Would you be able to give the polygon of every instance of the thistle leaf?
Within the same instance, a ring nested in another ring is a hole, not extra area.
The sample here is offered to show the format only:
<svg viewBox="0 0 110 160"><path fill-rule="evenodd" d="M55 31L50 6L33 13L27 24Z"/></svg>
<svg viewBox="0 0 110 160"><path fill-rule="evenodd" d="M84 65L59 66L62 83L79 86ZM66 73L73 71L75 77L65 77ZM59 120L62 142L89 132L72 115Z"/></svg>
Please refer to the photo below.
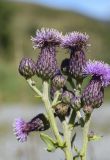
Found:
<svg viewBox="0 0 110 160"><path fill-rule="evenodd" d="M88 137L88 141L93 141L91 140L96 141L102 140L100 139L104 136L96 135L91 136L89 135Z"/></svg>
<svg viewBox="0 0 110 160"><path fill-rule="evenodd" d="M49 136L47 134L41 133L40 136L41 138L47 146L47 151L50 152L54 151L57 147L57 143Z"/></svg>
<svg viewBox="0 0 110 160"><path fill-rule="evenodd" d="M79 155L79 151L77 147L75 145L74 148L75 152Z"/></svg>

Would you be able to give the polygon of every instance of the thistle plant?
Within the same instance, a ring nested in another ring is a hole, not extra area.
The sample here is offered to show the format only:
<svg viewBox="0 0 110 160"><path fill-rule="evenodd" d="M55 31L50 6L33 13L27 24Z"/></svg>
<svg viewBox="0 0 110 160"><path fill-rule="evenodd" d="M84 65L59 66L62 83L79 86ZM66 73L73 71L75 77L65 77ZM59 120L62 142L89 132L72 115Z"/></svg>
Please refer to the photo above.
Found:
<svg viewBox="0 0 110 160"><path fill-rule="evenodd" d="M33 45L34 49L38 48L40 51L37 61L33 61L32 59L28 58L23 58L20 63L19 68L19 72L25 79L36 95L40 97L44 104L45 113L40 113L30 120L26 122L21 118L16 119L13 126L16 137L20 142L25 142L31 132L39 132L41 138L45 143L47 147L47 152L52 152L59 148L64 152L66 160L87 160L87 155L88 141L100 139L100 136L91 133L89 127L93 112L103 104L104 96L104 90L110 83L110 65L105 63L101 61L89 60L86 59L86 52L89 46L89 36L85 33L75 32L69 33L64 36L60 32L55 29L42 28L41 30L37 30L35 37L31 38ZM58 66L56 56L56 51L57 47L61 47L69 52L69 58L63 59L60 66ZM82 148L77 148L74 143L77 135L76 131L76 127L81 127L83 136L82 143ZM39 90L36 83L32 78L33 76L40 77L42 82L42 86L41 90ZM83 90L82 85L88 75L91 78ZM44 133L44 131L50 129L54 135L54 139L48 135ZM57 119L58 118L62 126L62 134L60 129L58 128ZM68 82L70 85L72 89L68 88Z"/></svg>

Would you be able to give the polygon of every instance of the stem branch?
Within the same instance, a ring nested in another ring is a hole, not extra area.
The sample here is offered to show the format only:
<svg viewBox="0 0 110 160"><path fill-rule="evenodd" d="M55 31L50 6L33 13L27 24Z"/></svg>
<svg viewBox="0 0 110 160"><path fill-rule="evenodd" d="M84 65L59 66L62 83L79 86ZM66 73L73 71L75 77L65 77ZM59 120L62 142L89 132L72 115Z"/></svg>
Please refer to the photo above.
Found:
<svg viewBox="0 0 110 160"><path fill-rule="evenodd" d="M47 112L51 127L52 127L54 134L57 140L57 143L60 145L58 146L63 146L63 141L59 133L57 125L55 119L52 109L49 99L48 92L48 82L44 81L43 84L43 95L42 99L45 105L45 106Z"/></svg>
<svg viewBox="0 0 110 160"><path fill-rule="evenodd" d="M68 124L67 124L66 120L63 120L62 125L63 123L64 136L64 140L66 144L65 148L64 149L66 160L72 160L73 158L73 157L71 149L71 129L70 129Z"/></svg>
<svg viewBox="0 0 110 160"><path fill-rule="evenodd" d="M27 81L30 87L41 97L42 97L42 93L39 91L35 85L35 82L30 79L27 79Z"/></svg>
<svg viewBox="0 0 110 160"><path fill-rule="evenodd" d="M83 145L81 150L80 153L81 160L86 160L87 153L88 139L88 135L90 123L91 117L90 119L90 115L87 115L86 117L85 124L83 130Z"/></svg>
<svg viewBox="0 0 110 160"><path fill-rule="evenodd" d="M58 91L56 91L54 99L52 103L52 106L55 106L58 102L59 96L62 94Z"/></svg>

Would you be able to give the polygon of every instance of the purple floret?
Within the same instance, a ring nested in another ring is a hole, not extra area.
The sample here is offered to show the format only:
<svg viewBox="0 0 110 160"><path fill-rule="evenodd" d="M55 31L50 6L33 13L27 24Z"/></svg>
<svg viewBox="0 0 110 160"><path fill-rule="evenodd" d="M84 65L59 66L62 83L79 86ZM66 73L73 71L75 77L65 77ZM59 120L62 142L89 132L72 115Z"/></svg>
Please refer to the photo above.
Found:
<svg viewBox="0 0 110 160"><path fill-rule="evenodd" d="M85 49L88 45L88 41L89 37L86 33L82 33L78 32L74 31L76 32L72 32L70 33L65 35L62 42L62 47L67 48L76 48L80 49L84 47Z"/></svg>
<svg viewBox="0 0 110 160"><path fill-rule="evenodd" d="M33 47L34 49L39 48L41 48L45 46L50 44L51 45L55 45L55 46L60 44L62 40L62 32L61 34L58 30L51 28L53 29L45 28L41 28L41 30L37 30L36 33L35 37L32 37L31 39L33 43Z"/></svg>
<svg viewBox="0 0 110 160"><path fill-rule="evenodd" d="M26 131L27 125L27 124L23 119L19 118L17 119L16 119L13 125L14 131L15 134L17 139L18 139L19 142L25 142L27 140L28 132Z"/></svg>
<svg viewBox="0 0 110 160"><path fill-rule="evenodd" d="M86 66L83 70L84 75L88 75L97 76L98 77L99 76L102 82L102 85L105 87L109 85L110 83L110 65L107 64L101 61L97 61L93 60L94 61L89 60L86 64Z"/></svg>

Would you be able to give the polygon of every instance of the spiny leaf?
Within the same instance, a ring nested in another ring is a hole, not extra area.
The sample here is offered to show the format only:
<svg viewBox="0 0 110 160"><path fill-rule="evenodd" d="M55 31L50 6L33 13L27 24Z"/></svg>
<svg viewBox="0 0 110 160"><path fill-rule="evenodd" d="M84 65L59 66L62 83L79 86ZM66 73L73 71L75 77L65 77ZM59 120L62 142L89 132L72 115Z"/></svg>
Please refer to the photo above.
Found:
<svg viewBox="0 0 110 160"><path fill-rule="evenodd" d="M76 137L76 133L75 133L72 138L71 145L73 148L73 144L74 142Z"/></svg>
<svg viewBox="0 0 110 160"><path fill-rule="evenodd" d="M73 160L78 160L79 159L79 155L77 155L73 157Z"/></svg>
<svg viewBox="0 0 110 160"><path fill-rule="evenodd" d="M100 139L104 136L96 135L90 136L89 134L88 139L88 141L92 141L91 140L95 141L102 140Z"/></svg>
<svg viewBox="0 0 110 160"><path fill-rule="evenodd" d="M74 148L75 152L79 155L79 151L77 147L75 145Z"/></svg>

